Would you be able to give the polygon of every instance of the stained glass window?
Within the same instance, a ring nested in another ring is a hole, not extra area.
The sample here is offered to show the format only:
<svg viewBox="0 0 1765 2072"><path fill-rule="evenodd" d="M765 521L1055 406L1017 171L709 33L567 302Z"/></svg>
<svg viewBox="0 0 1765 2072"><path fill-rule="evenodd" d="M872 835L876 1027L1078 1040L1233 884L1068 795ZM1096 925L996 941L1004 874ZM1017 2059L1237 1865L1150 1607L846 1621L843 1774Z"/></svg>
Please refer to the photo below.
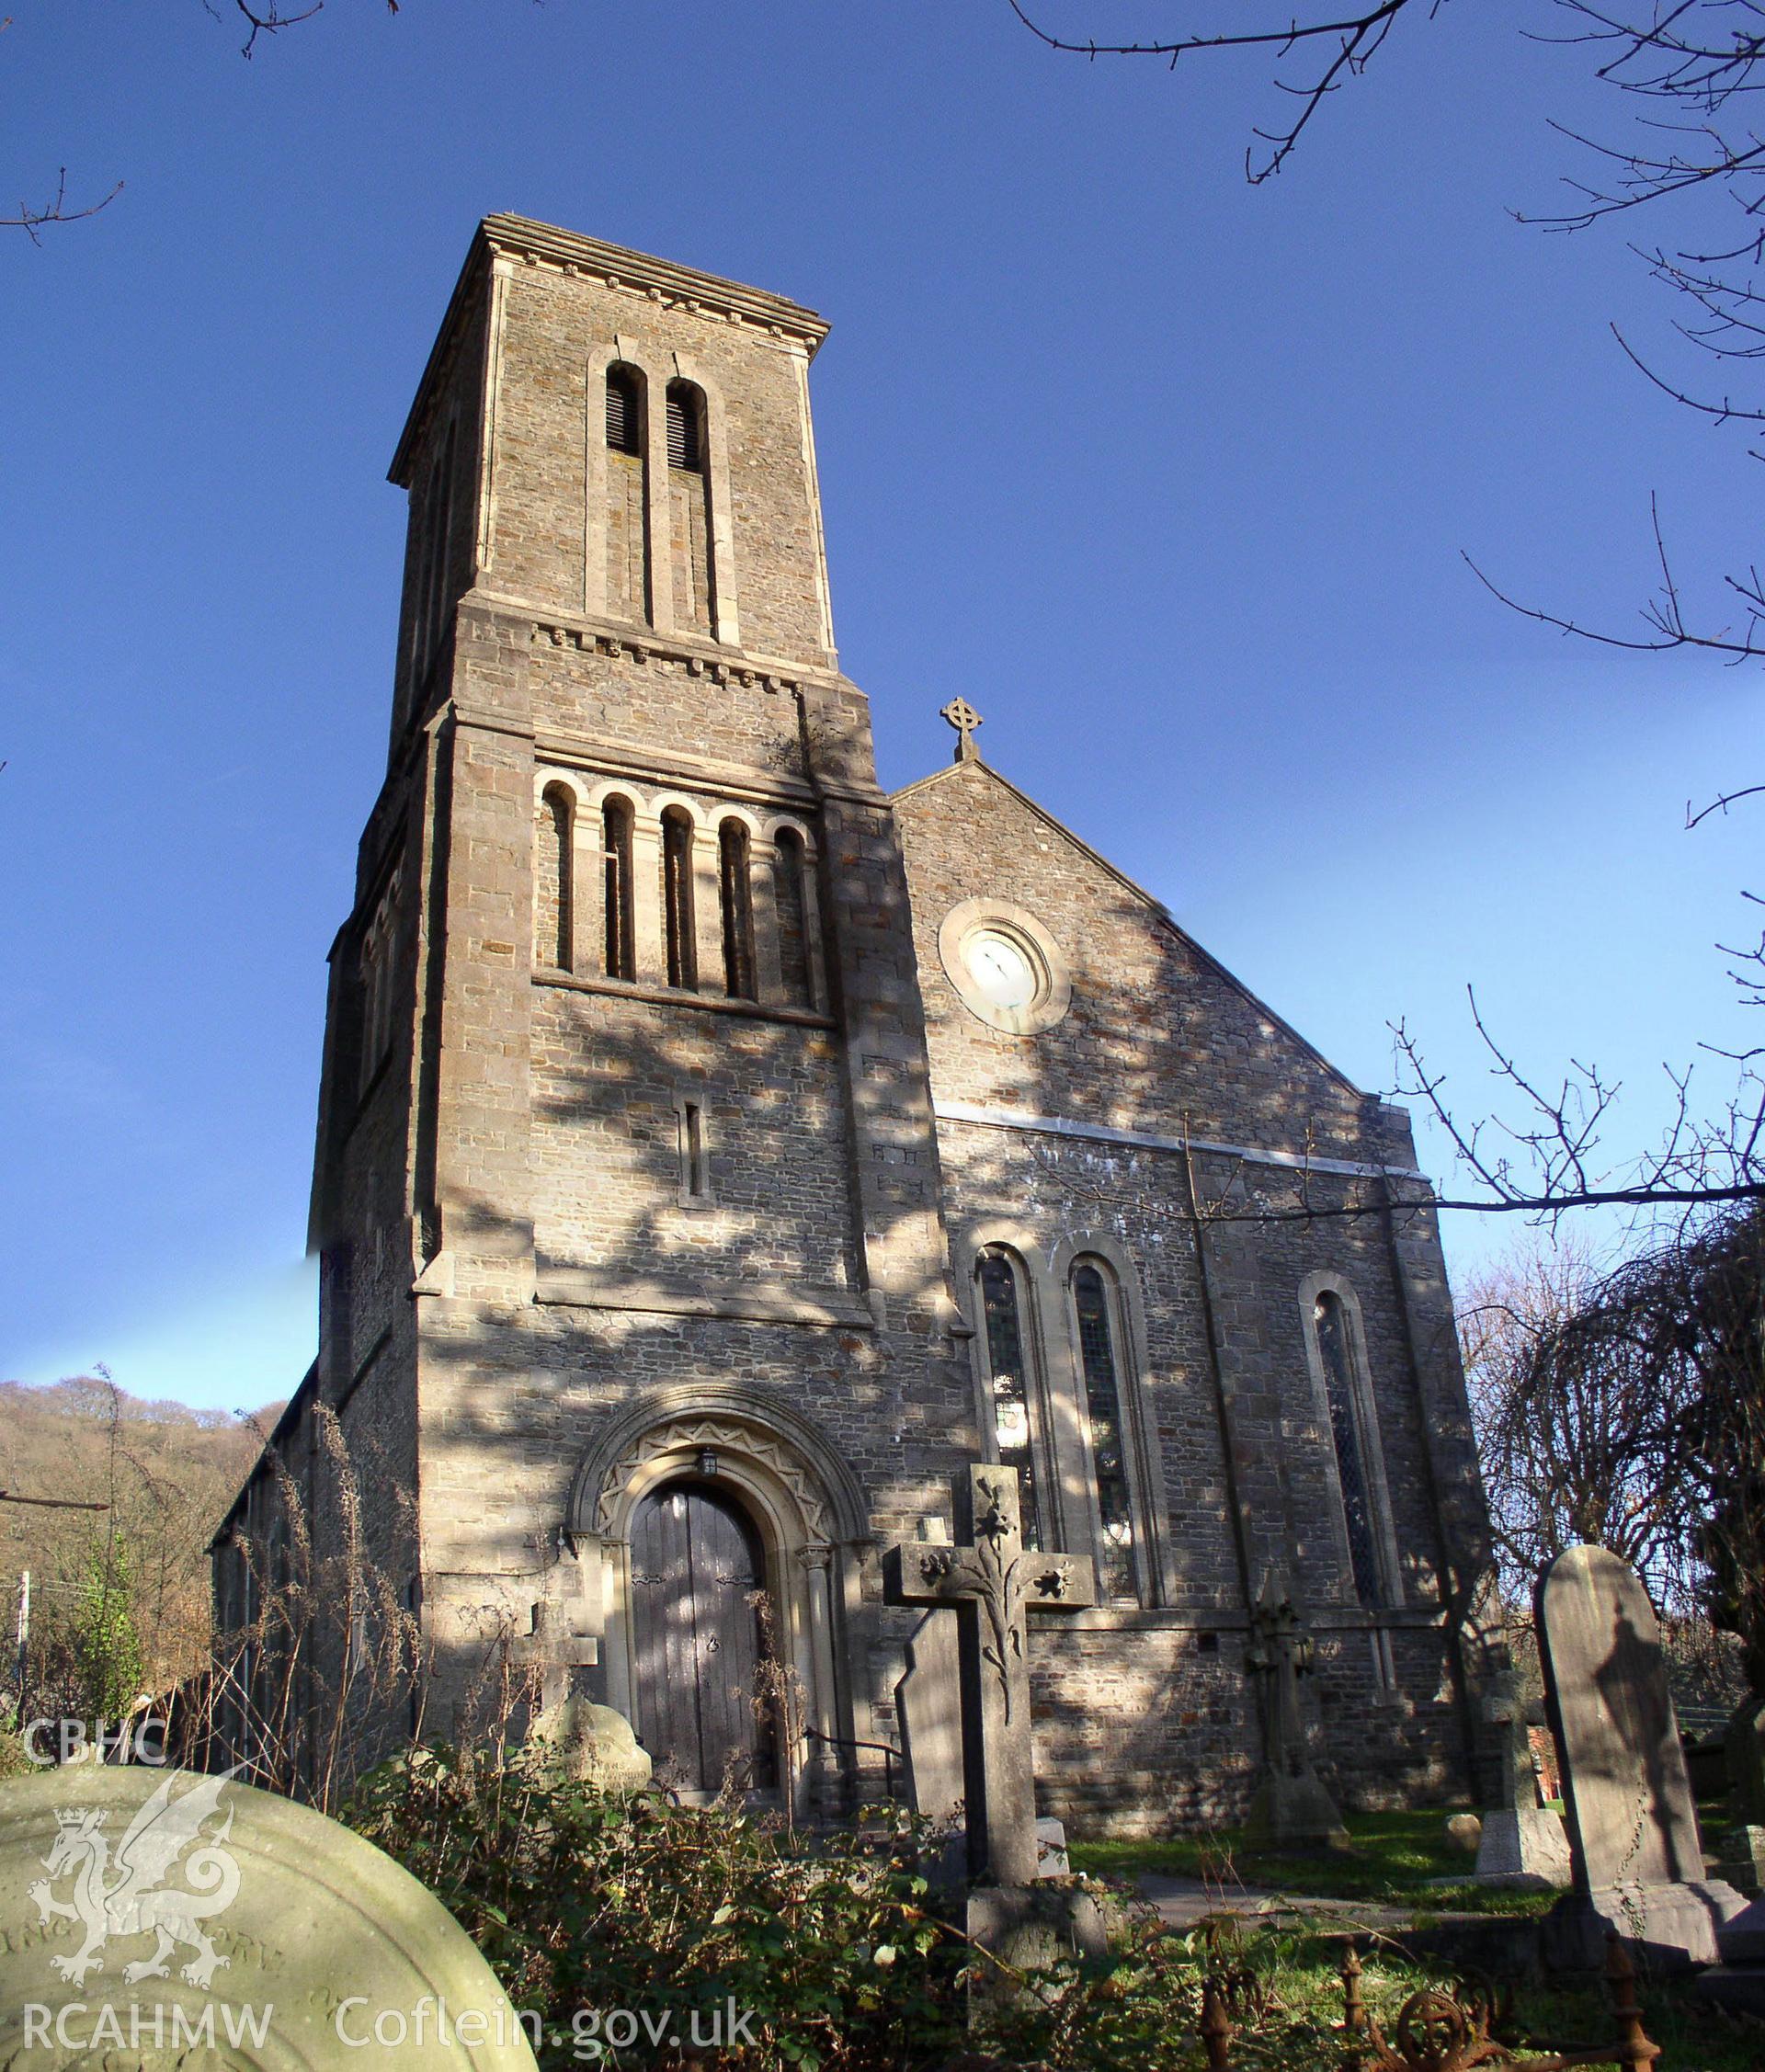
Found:
<svg viewBox="0 0 1765 2072"><path fill-rule="evenodd" d="M1380 1577L1355 1399L1354 1351L1345 1308L1339 1296L1327 1290L1316 1296L1314 1310L1315 1331L1324 1373L1355 1590L1361 1605L1372 1610L1381 1602Z"/></svg>
<svg viewBox="0 0 1765 2072"><path fill-rule="evenodd" d="M1085 1261L1074 1272L1073 1284L1092 1451L1092 1469L1100 1520L1099 1574L1106 1598L1132 1598L1136 1595L1133 1551L1134 1531L1127 1455L1127 1440L1119 1383L1110 1287L1099 1267Z"/></svg>
<svg viewBox="0 0 1765 2072"><path fill-rule="evenodd" d="M1028 1548L1042 1547L1036 1485L1027 1372L1020 1326L1018 1279L1008 1259L999 1252L989 1252L982 1256L978 1269L998 1457L1002 1465L1015 1468L1019 1478L1022 1539Z"/></svg>

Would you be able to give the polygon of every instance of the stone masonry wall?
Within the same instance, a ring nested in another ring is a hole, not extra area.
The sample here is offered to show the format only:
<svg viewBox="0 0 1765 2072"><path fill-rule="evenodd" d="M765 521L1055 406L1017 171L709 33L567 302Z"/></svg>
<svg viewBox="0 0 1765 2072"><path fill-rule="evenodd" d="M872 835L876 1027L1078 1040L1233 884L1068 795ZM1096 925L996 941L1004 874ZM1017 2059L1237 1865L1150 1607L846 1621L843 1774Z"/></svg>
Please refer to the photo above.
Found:
<svg viewBox="0 0 1765 2072"><path fill-rule="evenodd" d="M1258 1728L1241 1662L1248 1606L1271 1571L1296 1582L1321 1642L1308 1696L1319 1767L1351 1804L1466 1788L1465 1706L1440 1606L1452 1536L1440 1519L1438 1447L1423 1410L1407 1298L1385 1217L1213 1224L1198 1241L1188 1206L1190 1174L1204 1202L1292 1207L1298 1178L1290 1169L943 1116L939 1123L948 1223L959 1262L990 1241L1019 1255L1047 1417L1081 1386L1062 1264L1093 1243L1132 1271L1143 1370L1125 1380L1138 1399L1165 1560L1151 1610L1098 1610L1037 1634L1040 1775L1046 1802L1084 1826L1193 1824L1236 1809L1254 1782ZM978 762L908 790L899 800L937 1099L991 1111L1333 1157L1411 1164L1403 1118L1361 1097L1094 858ZM1359 1304L1395 1574L1384 1625L1395 1680L1382 1678L1349 1565L1331 1430L1308 1367L1302 1283L1319 1271L1339 1277ZM1031 1037L996 1030L967 1008L941 966L938 930L952 907L981 897L1030 911L1071 961L1072 1006L1055 1027ZM1481 1504L1469 1447L1450 1455L1463 1511ZM1346 1179L1315 1172L1304 1181L1316 1207L1342 1204ZM1069 1489L1054 1496L1072 1545L1090 1520ZM1452 1440L1468 1431L1462 1385L1441 1405ZM1067 1444L1061 1474L1087 1473L1082 1448Z"/></svg>
<svg viewBox="0 0 1765 2072"><path fill-rule="evenodd" d="M487 560L492 587L543 609L579 612L584 605L585 454L589 439L604 444L604 378L616 337L666 366L679 354L722 418L732 484L734 575L740 597L743 646L754 654L826 664L815 503L803 424L803 347L713 313L666 309L586 277L518 266L507 272L498 369L498 402L493 469L495 514Z"/></svg>
<svg viewBox="0 0 1765 2072"><path fill-rule="evenodd" d="M850 1292L860 1285L853 1205L844 1155L848 1123L836 1046L831 1033L784 1023L551 988L535 993L532 1159L536 1247L544 1258L657 1281L732 1283L746 1275ZM676 1096L688 1096L700 1105L710 1167L711 1201L682 1205Z"/></svg>

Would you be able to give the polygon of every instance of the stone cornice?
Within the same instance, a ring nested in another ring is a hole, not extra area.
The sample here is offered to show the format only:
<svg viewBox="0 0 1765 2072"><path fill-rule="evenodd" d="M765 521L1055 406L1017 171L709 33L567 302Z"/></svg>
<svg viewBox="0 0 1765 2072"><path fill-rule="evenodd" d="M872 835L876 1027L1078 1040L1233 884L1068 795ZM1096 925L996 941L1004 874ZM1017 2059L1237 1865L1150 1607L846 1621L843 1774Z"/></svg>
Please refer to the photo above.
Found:
<svg viewBox="0 0 1765 2072"><path fill-rule="evenodd" d="M691 676L771 691L796 691L807 683L835 689L846 681L833 668L761 655L677 633L663 633L633 624L565 614L478 589L461 599L462 607L485 610L507 623L528 626L531 643L629 658L641 664L655 661L677 665Z"/></svg>
<svg viewBox="0 0 1765 2072"><path fill-rule="evenodd" d="M812 358L830 327L816 313L782 296L511 213L485 217L478 226L418 387L389 472L391 480L404 487L413 438L427 412L431 387L499 259L589 281L717 324L737 326L796 347Z"/></svg>
<svg viewBox="0 0 1765 2072"><path fill-rule="evenodd" d="M831 327L816 312L776 293L532 220L506 213L484 218L478 233L491 252L581 277L695 315L756 328L771 336L799 342L813 355Z"/></svg>

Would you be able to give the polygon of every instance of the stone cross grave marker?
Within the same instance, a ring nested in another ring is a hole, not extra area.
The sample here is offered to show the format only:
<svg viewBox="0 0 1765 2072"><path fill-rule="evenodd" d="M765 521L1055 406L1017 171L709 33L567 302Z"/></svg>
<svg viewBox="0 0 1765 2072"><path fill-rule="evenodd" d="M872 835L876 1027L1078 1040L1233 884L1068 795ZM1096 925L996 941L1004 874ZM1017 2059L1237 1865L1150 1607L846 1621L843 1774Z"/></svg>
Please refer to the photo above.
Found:
<svg viewBox="0 0 1765 2072"><path fill-rule="evenodd" d="M1693 1800L1667 1681L1657 1621L1635 1571L1611 1551L1580 1544L1557 1556L1540 1575L1535 1593L1535 1620L1551 1725L1559 1748L1575 1887L1546 1919L1547 1961L1564 1968L1592 1968L1600 1962L1607 1929L1645 1946L1656 1962L1680 1965L1715 1962L1717 1929L1741 1907L1740 1896L1722 1881L1706 1881Z"/></svg>
<svg viewBox="0 0 1765 2072"><path fill-rule="evenodd" d="M1497 1803L1484 1813L1475 1874L1479 1881L1503 1884L1567 1886L1571 1877L1570 1851L1560 1815L1541 1803L1532 1746L1532 1712L1520 1693L1518 1678L1510 1669L1492 1677L1483 1708L1485 1716L1501 1734L1501 1769L1497 1785Z"/></svg>
<svg viewBox="0 0 1765 2072"><path fill-rule="evenodd" d="M1299 1678L1311 1672L1315 1643L1285 1588L1271 1574L1251 1615L1251 1638L1244 1662L1261 1687L1265 1770L1246 1818L1246 1839L1271 1847L1329 1847L1347 1843L1347 1831L1333 1800L1312 1767L1299 1694Z"/></svg>
<svg viewBox="0 0 1765 2072"><path fill-rule="evenodd" d="M1029 1610L1077 1611L1095 1601L1094 1569L1089 1558L1029 1550L1022 1544L1017 1474L1011 1468L976 1464L956 1482L959 1544L905 1542L887 1550L883 1563L885 1597L893 1604L951 1608L958 1614L958 1685L947 1691L945 1720L959 1725L970 1876L1008 1887L1029 1887L1038 1876L1026 1614ZM936 1713L921 1705L928 1732L936 1731Z"/></svg>

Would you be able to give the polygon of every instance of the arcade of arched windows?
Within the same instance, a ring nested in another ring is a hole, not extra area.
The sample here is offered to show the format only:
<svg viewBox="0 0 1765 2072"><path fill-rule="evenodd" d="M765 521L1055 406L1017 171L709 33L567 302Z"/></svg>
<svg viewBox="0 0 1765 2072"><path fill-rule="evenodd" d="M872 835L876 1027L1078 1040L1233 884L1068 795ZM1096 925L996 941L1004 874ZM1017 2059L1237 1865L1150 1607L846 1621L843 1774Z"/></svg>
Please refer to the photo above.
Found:
<svg viewBox="0 0 1765 2072"><path fill-rule="evenodd" d="M1104 1233L1073 1237L1046 1251L1004 1223L972 1229L961 1244L985 1444L989 1456L1018 1473L1025 1543L1045 1550L1089 1554L1096 1564L1099 1604L1158 1605L1167 1591L1155 1420L1144 1396L1145 1334L1135 1262L1117 1240ZM1376 1676L1388 1687L1396 1680L1386 1615L1403 1605L1396 1543L1360 1304L1350 1282L1339 1273L1315 1273L1298 1290L1325 1482L1331 1494L1344 1589L1369 1617Z"/></svg>
<svg viewBox="0 0 1765 2072"><path fill-rule="evenodd" d="M1090 1554L1096 1564L1099 1604L1156 1605L1166 1598L1157 1484L1142 1394L1144 1338L1133 1265L1113 1240L1102 1237L1063 1244L1046 1261L1001 1229L971 1233L973 1344L987 1451L1018 1474L1024 1539L1032 1547Z"/></svg>
<svg viewBox="0 0 1765 2072"><path fill-rule="evenodd" d="M556 772L542 775L535 791L533 962L538 972L814 1013L824 1012L826 1004L813 836L803 823L741 805L643 791L621 780L594 781Z"/></svg>

